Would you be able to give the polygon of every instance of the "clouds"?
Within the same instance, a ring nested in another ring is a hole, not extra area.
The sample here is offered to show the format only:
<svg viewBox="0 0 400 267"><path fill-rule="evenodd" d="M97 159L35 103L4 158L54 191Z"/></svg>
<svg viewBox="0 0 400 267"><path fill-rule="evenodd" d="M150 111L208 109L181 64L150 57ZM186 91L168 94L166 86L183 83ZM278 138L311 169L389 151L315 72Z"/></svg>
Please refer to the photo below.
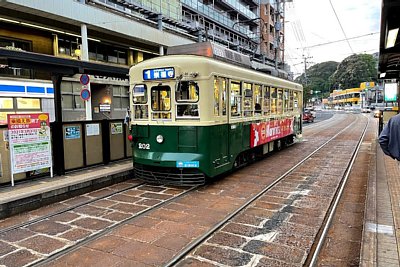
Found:
<svg viewBox="0 0 400 267"><path fill-rule="evenodd" d="M293 3L286 3L285 14L285 62L292 66L292 72L304 72L304 57L311 57L307 60L313 63L318 63L326 61L335 61L339 62L353 53L373 53L379 51L379 36L380 24L381 0L293 0ZM344 39L346 34L348 42ZM303 62L302 66L296 64Z"/></svg>

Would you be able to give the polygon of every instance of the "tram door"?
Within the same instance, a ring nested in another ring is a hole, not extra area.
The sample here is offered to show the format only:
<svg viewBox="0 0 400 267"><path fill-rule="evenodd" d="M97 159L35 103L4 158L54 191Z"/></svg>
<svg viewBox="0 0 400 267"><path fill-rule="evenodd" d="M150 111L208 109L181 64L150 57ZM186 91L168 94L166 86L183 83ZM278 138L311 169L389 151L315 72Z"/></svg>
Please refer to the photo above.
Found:
<svg viewBox="0 0 400 267"><path fill-rule="evenodd" d="M213 150L214 152L213 159L216 159L219 164L222 165L229 163L230 159L229 154L229 138L226 137L229 135L228 124L228 79L220 77L214 79L214 115L221 123L214 127L213 136L216 143Z"/></svg>
<svg viewBox="0 0 400 267"><path fill-rule="evenodd" d="M229 155L238 155L242 149L242 144L243 124L239 122L235 122L234 118L239 118L242 113L242 89L240 81L234 81L230 80L227 90L228 100L227 98L228 106L227 110L228 124L228 138L226 138L228 142L228 151ZM229 160L234 161L235 159L234 157Z"/></svg>

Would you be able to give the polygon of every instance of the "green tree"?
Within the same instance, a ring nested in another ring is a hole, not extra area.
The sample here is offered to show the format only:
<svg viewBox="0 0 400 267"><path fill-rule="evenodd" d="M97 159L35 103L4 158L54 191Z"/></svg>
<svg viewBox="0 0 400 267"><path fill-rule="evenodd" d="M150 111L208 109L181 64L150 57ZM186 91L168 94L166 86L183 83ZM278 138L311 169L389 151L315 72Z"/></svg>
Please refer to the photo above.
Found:
<svg viewBox="0 0 400 267"><path fill-rule="evenodd" d="M332 89L342 89L355 88L359 87L362 82L377 81L377 62L375 58L371 55L365 54L354 54L344 59L339 65L336 70L330 78L330 82L332 85Z"/></svg>
<svg viewBox="0 0 400 267"><path fill-rule="evenodd" d="M306 70L307 81L304 74L296 78L295 81L302 84L304 89L304 101L305 103L314 95L310 93L319 91L318 97L325 97L329 96L330 91L331 87L330 81L329 79L336 70L339 64L338 62L330 61L326 62L323 62L312 66Z"/></svg>

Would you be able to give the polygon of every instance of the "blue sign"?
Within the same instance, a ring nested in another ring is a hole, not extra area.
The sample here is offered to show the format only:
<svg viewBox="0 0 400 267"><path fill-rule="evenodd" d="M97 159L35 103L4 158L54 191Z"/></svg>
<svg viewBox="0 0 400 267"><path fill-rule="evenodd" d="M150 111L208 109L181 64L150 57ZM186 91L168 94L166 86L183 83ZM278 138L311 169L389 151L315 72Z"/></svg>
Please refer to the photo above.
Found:
<svg viewBox="0 0 400 267"><path fill-rule="evenodd" d="M86 85L88 84L90 80L89 75L85 74L82 74L80 77L80 82L82 85Z"/></svg>
<svg viewBox="0 0 400 267"><path fill-rule="evenodd" d="M175 72L173 67L169 67L167 68L149 69L143 71L143 79L146 80L152 80L167 79L171 79L175 77Z"/></svg>
<svg viewBox="0 0 400 267"><path fill-rule="evenodd" d="M82 89L80 95L82 99L86 101L89 100L90 96L90 91L87 89Z"/></svg>
<svg viewBox="0 0 400 267"><path fill-rule="evenodd" d="M199 168L199 161L177 161L176 163L176 167L179 168Z"/></svg>

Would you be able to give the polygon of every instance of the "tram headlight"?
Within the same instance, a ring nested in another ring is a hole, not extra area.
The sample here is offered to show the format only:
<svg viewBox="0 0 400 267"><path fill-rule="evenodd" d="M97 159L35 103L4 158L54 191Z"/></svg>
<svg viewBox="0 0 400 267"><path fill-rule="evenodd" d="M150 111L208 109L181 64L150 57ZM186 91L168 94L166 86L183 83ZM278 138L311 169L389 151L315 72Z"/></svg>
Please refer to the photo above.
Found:
<svg viewBox="0 0 400 267"><path fill-rule="evenodd" d="M164 139L165 138L161 135L157 135L156 139L157 143L161 144L162 142L163 144Z"/></svg>

